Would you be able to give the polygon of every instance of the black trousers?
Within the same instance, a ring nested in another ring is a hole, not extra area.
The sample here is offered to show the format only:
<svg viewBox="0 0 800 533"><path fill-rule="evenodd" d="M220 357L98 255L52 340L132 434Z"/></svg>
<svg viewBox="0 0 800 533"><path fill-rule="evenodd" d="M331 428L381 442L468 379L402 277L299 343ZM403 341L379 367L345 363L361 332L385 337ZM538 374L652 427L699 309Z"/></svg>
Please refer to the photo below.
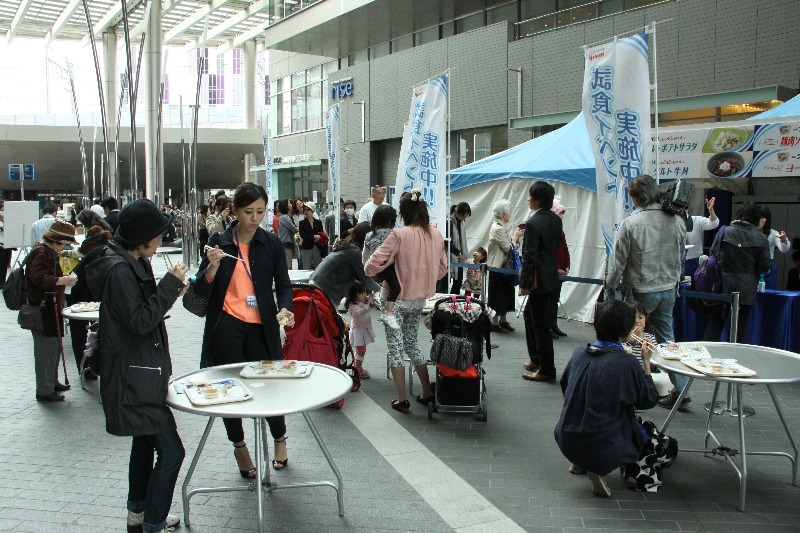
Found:
<svg viewBox="0 0 800 533"><path fill-rule="evenodd" d="M391 264L384 269L384 270L374 277L375 281L379 283L386 282L389 287L389 291L386 300L390 302L395 302L402 288L396 273L395 264Z"/></svg>
<svg viewBox="0 0 800 533"><path fill-rule="evenodd" d="M462 288L464 273L464 268L456 268L455 271L455 276L452 287L450 293L456 295L460 294Z"/></svg>
<svg viewBox="0 0 800 533"><path fill-rule="evenodd" d="M3 279L0 279L0 283L4 282L6 278L7 274L11 261L12 255L15 250L14 248L5 248L0 245L0 272Z"/></svg>
<svg viewBox="0 0 800 533"><path fill-rule="evenodd" d="M246 323L228 314L223 311L218 324L214 331L209 347L212 360L219 365L242 363L253 360L268 359L268 350L262 324L252 324ZM228 438L231 442L236 443L244 440L244 430L241 418L223 418ZM286 433L285 416L266 417L273 439L281 439Z"/></svg>
<svg viewBox="0 0 800 533"><path fill-rule="evenodd" d="M524 314L526 341L530 361L539 366L541 373L550 376L556 376L556 370L554 364L554 357L553 340L550 334L550 303L552 298L558 296L555 291L533 293L528 296Z"/></svg>

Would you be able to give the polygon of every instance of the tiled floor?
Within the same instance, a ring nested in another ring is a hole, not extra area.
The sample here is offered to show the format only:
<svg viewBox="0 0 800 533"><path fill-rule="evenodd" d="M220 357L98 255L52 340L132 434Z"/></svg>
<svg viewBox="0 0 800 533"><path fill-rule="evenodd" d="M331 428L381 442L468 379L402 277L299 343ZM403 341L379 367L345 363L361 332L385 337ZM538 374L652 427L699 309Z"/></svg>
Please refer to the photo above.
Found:
<svg viewBox="0 0 800 533"><path fill-rule="evenodd" d="M265 531L317 532L340 531L623 531L800 531L800 488L791 485L790 467L786 458L750 456L746 514L738 512L738 477L722 458L683 453L665 476L661 492L644 494L627 490L617 476L610 476L611 498L593 497L586 477L570 475L552 436L562 399L558 385L527 382L521 379L525 348L522 320L511 319L518 331L492 337L500 346L486 367L488 422L483 422L470 415L438 413L428 422L425 407L413 402L410 415L399 414L388 406L395 393L391 382L385 378L385 344L379 327L377 342L369 347L366 365L374 378L364 381L361 391L348 396L343 410L321 409L311 415L344 476L345 516L338 517L334 492L327 487L276 492L266 498ZM124 531L129 439L107 435L95 382L80 390L67 338L67 366L73 386L64 403L44 404L35 402L31 334L16 327L16 313L0 308L3 353L0 369L6 381L0 392L0 532L73 532ZM190 532L256 531L254 492L197 495L192 501ZM328 467L301 415L288 416L290 467L272 476L279 482L330 478ZM754 386L746 388L747 401L758 413L746 421L749 449L791 449L765 390ZM197 369L202 321L177 304L168 322L175 374ZM197 485L244 484L237 471L230 446L221 426L214 428L194 480ZM695 408L678 416L669 430L683 448L699 448L706 416L701 404L710 399L712 389L703 382L694 387ZM179 430L188 453L174 498L173 512L181 515L180 486L207 420L200 417L176 412ZM570 335L555 342L559 372L576 346L592 339L591 326L561 319L559 325ZM776 388L795 437L800 439L800 385ZM713 418L729 446L736 447L736 420L726 415ZM660 424L668 412L657 407L644 415ZM430 347L428 331L419 330L423 352ZM153 261L157 273L165 271L162 260Z"/></svg>

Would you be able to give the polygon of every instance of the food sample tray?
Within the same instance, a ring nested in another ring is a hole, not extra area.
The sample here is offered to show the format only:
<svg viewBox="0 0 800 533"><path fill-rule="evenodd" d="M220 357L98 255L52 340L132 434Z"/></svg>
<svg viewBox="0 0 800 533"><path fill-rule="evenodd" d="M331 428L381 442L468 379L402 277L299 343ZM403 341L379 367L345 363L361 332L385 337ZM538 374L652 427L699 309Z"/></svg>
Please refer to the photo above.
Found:
<svg viewBox="0 0 800 533"><path fill-rule="evenodd" d="M198 406L204 406L244 401L252 399L252 394L239 379L232 378L219 380L190 383L184 384L184 391L191 403Z"/></svg>
<svg viewBox="0 0 800 533"><path fill-rule="evenodd" d="M688 357L680 361L685 365L704 374L722 377L752 377L756 375L756 372L737 363L735 359L695 359Z"/></svg>
<svg viewBox="0 0 800 533"><path fill-rule="evenodd" d="M270 379L293 378L303 378L309 376L313 369L313 363L304 361L288 360L277 360L275 361L259 361L246 364L240 372L240 376L244 378L266 378Z"/></svg>
<svg viewBox="0 0 800 533"><path fill-rule="evenodd" d="M707 349L701 343L687 343L683 344L669 343L657 345L658 354L663 358L669 360L681 360L688 357L699 359L705 358L710 360L711 356Z"/></svg>

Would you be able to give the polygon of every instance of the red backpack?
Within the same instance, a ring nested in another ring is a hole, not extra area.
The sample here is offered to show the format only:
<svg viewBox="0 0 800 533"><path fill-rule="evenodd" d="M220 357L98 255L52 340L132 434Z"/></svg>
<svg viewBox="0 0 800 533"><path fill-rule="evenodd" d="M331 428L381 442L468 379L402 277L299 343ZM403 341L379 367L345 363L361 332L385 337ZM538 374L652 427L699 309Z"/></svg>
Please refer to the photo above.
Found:
<svg viewBox="0 0 800 533"><path fill-rule="evenodd" d="M339 353L337 339L339 330L331 308L323 294L317 294L318 289L306 292L294 289L293 312L296 318L295 327L285 328L286 334L286 341L283 348L284 359L316 362L325 364L335 367L339 367Z"/></svg>

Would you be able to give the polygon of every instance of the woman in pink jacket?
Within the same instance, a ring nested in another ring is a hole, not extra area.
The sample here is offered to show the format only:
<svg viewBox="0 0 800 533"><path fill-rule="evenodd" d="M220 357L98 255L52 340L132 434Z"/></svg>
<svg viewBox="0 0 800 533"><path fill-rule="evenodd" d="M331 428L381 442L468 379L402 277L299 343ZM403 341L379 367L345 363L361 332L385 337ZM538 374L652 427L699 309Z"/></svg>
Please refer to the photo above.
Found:
<svg viewBox="0 0 800 533"><path fill-rule="evenodd" d="M376 275L394 262L401 289L393 312L400 326L399 331L386 326L386 334L391 371L398 396L391 404L392 408L408 414L410 406L405 390L404 358L408 356L414 365L422 386L422 394L415 399L426 406L433 399L427 367L417 344L419 322L426 299L434 294L436 281L445 275L447 268L443 237L437 229L431 226L426 202L421 197L421 192L417 188L400 200L399 210L405 226L393 230L380 247L375 250L365 265L365 273L370 276Z"/></svg>

